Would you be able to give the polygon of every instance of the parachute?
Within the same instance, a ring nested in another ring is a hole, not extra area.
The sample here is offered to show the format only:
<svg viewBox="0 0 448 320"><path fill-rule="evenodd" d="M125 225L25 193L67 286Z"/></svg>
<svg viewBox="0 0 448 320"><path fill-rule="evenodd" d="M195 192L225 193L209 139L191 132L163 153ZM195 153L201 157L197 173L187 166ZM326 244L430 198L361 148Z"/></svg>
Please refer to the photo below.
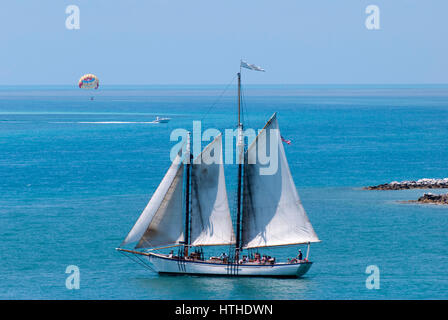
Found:
<svg viewBox="0 0 448 320"><path fill-rule="evenodd" d="M78 84L79 88L86 89L98 89L99 85L99 81L98 77L92 74L84 74L79 80Z"/></svg>

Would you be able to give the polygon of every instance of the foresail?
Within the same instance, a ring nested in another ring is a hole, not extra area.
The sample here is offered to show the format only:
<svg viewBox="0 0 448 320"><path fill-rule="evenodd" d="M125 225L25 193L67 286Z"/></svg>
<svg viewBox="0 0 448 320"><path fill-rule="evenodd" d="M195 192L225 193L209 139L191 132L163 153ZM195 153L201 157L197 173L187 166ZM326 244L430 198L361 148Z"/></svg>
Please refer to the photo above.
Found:
<svg viewBox="0 0 448 320"><path fill-rule="evenodd" d="M197 246L204 245L225 245L235 243L233 229L228 202L224 172L222 148L222 135L218 135L203 151L193 162L192 169L192 189L191 234L190 243Z"/></svg>
<svg viewBox="0 0 448 320"><path fill-rule="evenodd" d="M275 114L247 150L244 172L243 210L242 233L243 247L248 248L295 244L319 241L300 201L288 164L278 128L278 123ZM265 165L260 163L260 155L270 156L270 163Z"/></svg>
<svg viewBox="0 0 448 320"><path fill-rule="evenodd" d="M183 167L180 155L177 155L146 207L122 244L123 245L139 241L136 248L141 248L152 247L175 244L184 240L183 229L182 195L183 181Z"/></svg>

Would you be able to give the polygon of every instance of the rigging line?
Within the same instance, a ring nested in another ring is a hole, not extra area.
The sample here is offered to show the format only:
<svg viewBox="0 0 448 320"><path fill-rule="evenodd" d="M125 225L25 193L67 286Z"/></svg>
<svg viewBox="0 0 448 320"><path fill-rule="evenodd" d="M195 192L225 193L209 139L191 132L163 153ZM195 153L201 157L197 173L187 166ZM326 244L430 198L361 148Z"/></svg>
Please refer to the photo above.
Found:
<svg viewBox="0 0 448 320"><path fill-rule="evenodd" d="M121 251L118 251L122 254L129 259L138 264L142 266L147 269L152 270L150 271L156 272L151 266L143 261L142 261L140 257L137 257L138 259L135 259L134 255L131 256L131 255ZM141 261L137 261L139 260L140 260Z"/></svg>
<svg viewBox="0 0 448 320"><path fill-rule="evenodd" d="M247 105L246 103L244 91L242 89L242 99L243 113L244 121L247 122L247 126L245 127L250 127L250 122L247 109Z"/></svg>
<svg viewBox="0 0 448 320"><path fill-rule="evenodd" d="M234 81L237 75L234 75L234 76L230 82L229 82L225 88L221 93L221 94L209 108L202 118L200 120L201 122L207 117L209 113L212 109L220 100L224 94L228 89L229 87Z"/></svg>
<svg viewBox="0 0 448 320"><path fill-rule="evenodd" d="M243 85L241 85L240 96L241 94L241 108L242 122L245 123L245 111L244 94Z"/></svg>
<svg viewBox="0 0 448 320"><path fill-rule="evenodd" d="M129 259L138 264L142 266L147 269L149 269L153 271L153 270L146 265L141 263L141 262L136 260L135 257L131 256L130 255L125 253L121 251L119 252Z"/></svg>
<svg viewBox="0 0 448 320"><path fill-rule="evenodd" d="M248 120L246 107L245 98L244 92L243 85L241 85L241 113L242 123L244 123L244 128L246 128L250 127L250 124ZM244 141L244 136L243 139Z"/></svg>
<svg viewBox="0 0 448 320"><path fill-rule="evenodd" d="M142 257L138 256L137 257L145 266L146 264L146 267L154 272L158 273L157 272L157 271L151 267L148 263L144 261Z"/></svg>

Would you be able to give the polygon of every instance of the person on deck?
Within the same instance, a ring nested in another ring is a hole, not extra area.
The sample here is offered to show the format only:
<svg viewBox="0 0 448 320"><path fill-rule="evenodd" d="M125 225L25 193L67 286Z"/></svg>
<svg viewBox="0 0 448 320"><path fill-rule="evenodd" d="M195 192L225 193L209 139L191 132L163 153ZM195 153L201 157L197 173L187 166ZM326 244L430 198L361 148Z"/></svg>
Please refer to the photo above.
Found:
<svg viewBox="0 0 448 320"><path fill-rule="evenodd" d="M239 264L242 264L247 262L247 256L243 255L242 259L240 261L239 259Z"/></svg>
<svg viewBox="0 0 448 320"><path fill-rule="evenodd" d="M227 256L225 252L224 252L220 255L220 259L224 262L226 262L227 258Z"/></svg>
<svg viewBox="0 0 448 320"><path fill-rule="evenodd" d="M301 261L303 256L301 251L299 248L299 252L297 258L300 262Z"/></svg>
<svg viewBox="0 0 448 320"><path fill-rule="evenodd" d="M169 258L173 258L173 250L171 250L168 256Z"/></svg>

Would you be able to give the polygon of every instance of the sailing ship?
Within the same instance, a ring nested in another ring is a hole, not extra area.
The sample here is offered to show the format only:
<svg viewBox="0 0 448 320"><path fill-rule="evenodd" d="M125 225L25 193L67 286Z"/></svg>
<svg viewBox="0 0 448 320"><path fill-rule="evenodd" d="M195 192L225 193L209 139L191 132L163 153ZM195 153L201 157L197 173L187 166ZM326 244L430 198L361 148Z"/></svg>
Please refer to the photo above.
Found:
<svg viewBox="0 0 448 320"><path fill-rule="evenodd" d="M238 136L237 140L238 166L236 216L233 222L228 202L223 161L222 134L218 135L195 159L190 152L190 133L188 135L184 152L179 152L144 210L118 250L123 253L130 254L149 264L150 268L161 274L173 274L241 276L290 277L302 277L310 268L312 263L309 259L310 244L319 240L302 205L291 174L279 130L276 114L272 116L251 144L245 149L243 134L243 124L240 117L241 101L241 69L238 75ZM294 246L307 244L306 258L289 260L277 262L274 258L262 259L257 251L263 248L282 246ZM260 150L276 156L278 167L274 174L260 174L260 170L265 166L256 156L256 151ZM203 250L205 246L228 246L230 255L205 259ZM128 250L121 246L136 242L135 250ZM162 252L178 246L177 254ZM265 141L273 141L278 142L269 146ZM245 251L253 254L244 255ZM270 149L273 145L277 150Z"/></svg>

